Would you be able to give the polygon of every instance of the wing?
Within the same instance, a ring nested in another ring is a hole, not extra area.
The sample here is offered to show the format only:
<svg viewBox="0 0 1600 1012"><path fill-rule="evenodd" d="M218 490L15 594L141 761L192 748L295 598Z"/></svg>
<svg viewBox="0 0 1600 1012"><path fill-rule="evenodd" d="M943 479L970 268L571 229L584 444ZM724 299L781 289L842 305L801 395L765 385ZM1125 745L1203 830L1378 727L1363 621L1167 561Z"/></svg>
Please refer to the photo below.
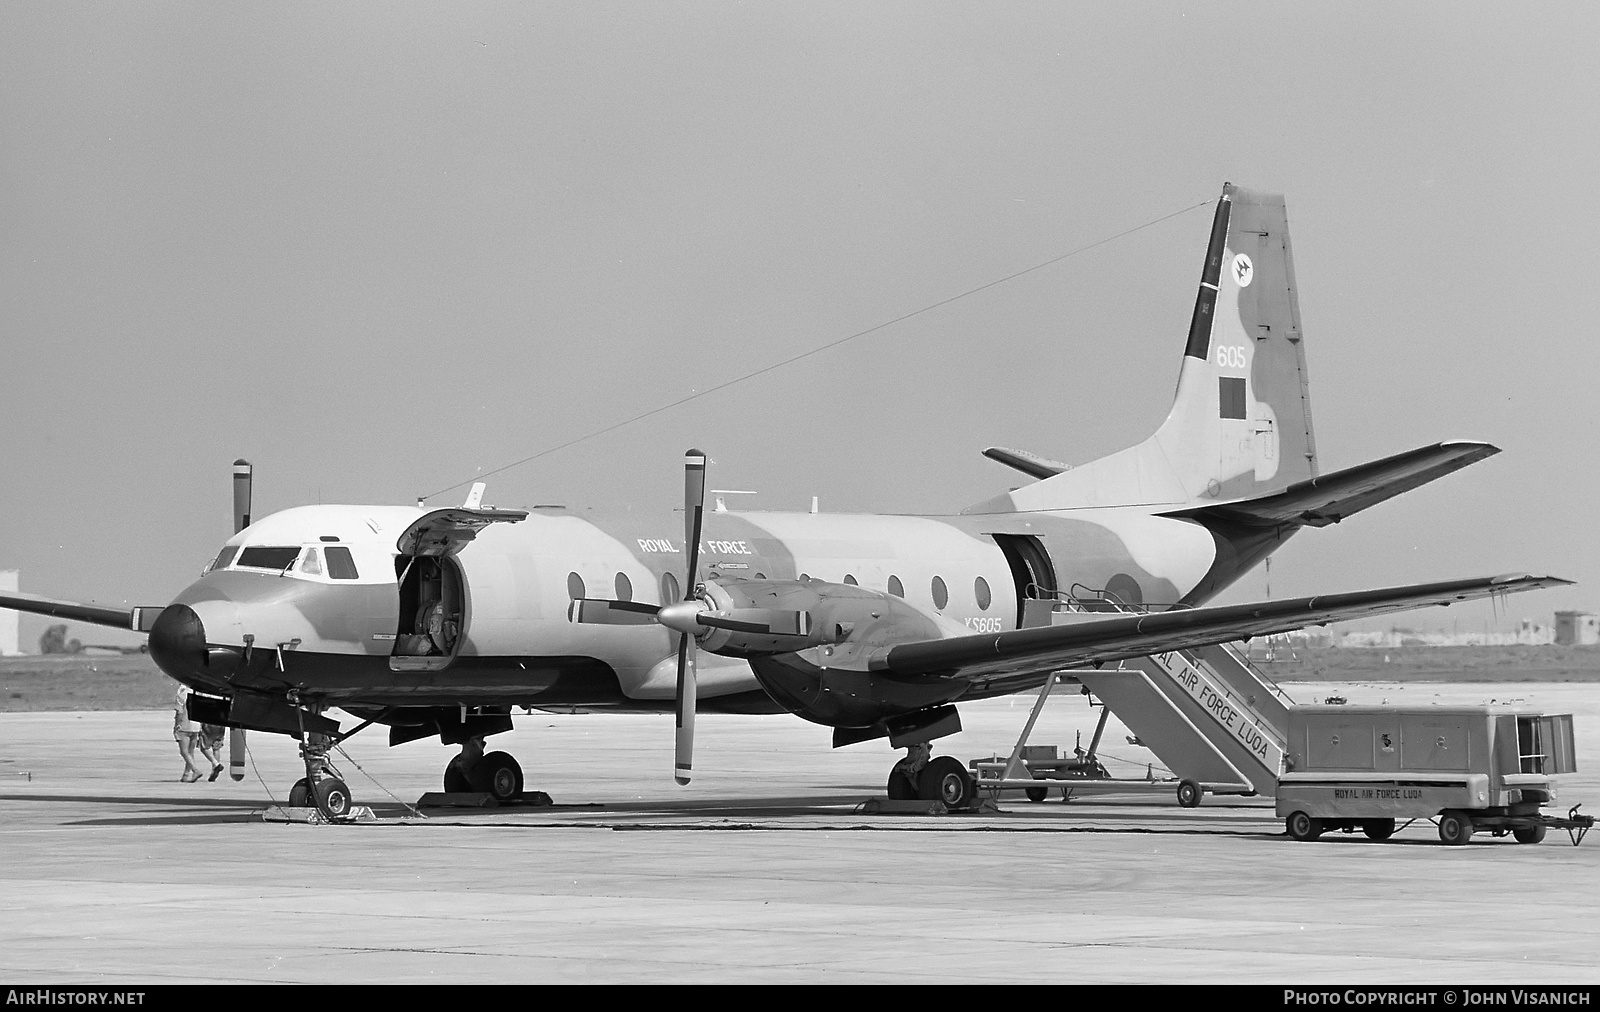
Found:
<svg viewBox="0 0 1600 1012"><path fill-rule="evenodd" d="M1302 481L1271 495L1174 511L1163 515L1200 521L1217 520L1252 526L1295 524L1323 527L1499 452L1499 448L1480 442L1450 441L1420 448Z"/></svg>
<svg viewBox="0 0 1600 1012"><path fill-rule="evenodd" d="M875 674L900 680L961 679L988 693L1004 690L1008 678L1022 682L1042 672L1248 638L1337 621L1376 616L1429 605L1446 606L1453 603L1572 583L1560 578L1508 575L1237 605L1173 610L1156 613L1091 618L1062 625L895 645L871 666Z"/></svg>
<svg viewBox="0 0 1600 1012"><path fill-rule="evenodd" d="M115 608L97 605L63 601L17 592L0 594L0 608L4 608L132 631L148 631L163 606L127 608Z"/></svg>

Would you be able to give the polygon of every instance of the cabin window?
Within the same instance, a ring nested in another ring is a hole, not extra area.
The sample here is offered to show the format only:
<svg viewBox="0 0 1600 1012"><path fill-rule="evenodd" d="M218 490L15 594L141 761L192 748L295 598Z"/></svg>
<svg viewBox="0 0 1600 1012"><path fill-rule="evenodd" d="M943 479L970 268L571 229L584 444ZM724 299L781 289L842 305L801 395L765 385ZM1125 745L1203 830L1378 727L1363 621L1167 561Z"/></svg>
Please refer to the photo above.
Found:
<svg viewBox="0 0 1600 1012"><path fill-rule="evenodd" d="M935 576L932 580L931 590L934 603L937 610L943 610L948 602L948 593L947 588L943 580L939 576Z"/></svg>
<svg viewBox="0 0 1600 1012"><path fill-rule="evenodd" d="M328 576L335 580L355 580L359 578L356 566L350 549L342 546L329 546L324 549L327 565Z"/></svg>
<svg viewBox="0 0 1600 1012"><path fill-rule="evenodd" d="M680 588L676 577L671 573L664 573L661 579L661 601L663 605L676 603L681 600Z"/></svg>
<svg viewBox="0 0 1600 1012"><path fill-rule="evenodd" d="M846 574L843 579L844 584L853 586L857 586L858 582L852 574Z"/></svg>
<svg viewBox="0 0 1600 1012"><path fill-rule="evenodd" d="M244 548L238 555L237 566L283 571L290 567L300 555L301 549L297 546L279 547L254 546Z"/></svg>
<svg viewBox="0 0 1600 1012"><path fill-rule="evenodd" d="M903 586L900 580L897 576L892 575L888 578L887 585L887 590L889 594L902 598L904 598L905 594Z"/></svg>
<svg viewBox="0 0 1600 1012"><path fill-rule="evenodd" d="M980 576L975 579L974 588L975 598L980 610L987 610L992 602L991 590L985 579Z"/></svg>
<svg viewBox="0 0 1600 1012"><path fill-rule="evenodd" d="M625 574L618 572L615 578L616 601L632 601L632 589L631 582Z"/></svg>
<svg viewBox="0 0 1600 1012"><path fill-rule="evenodd" d="M206 570L206 572L228 568L238 551L238 546L224 546L211 564Z"/></svg>
<svg viewBox="0 0 1600 1012"><path fill-rule="evenodd" d="M567 578L567 588L569 596L572 600L579 600L586 597L586 590L584 582L580 575L575 572L571 572Z"/></svg>

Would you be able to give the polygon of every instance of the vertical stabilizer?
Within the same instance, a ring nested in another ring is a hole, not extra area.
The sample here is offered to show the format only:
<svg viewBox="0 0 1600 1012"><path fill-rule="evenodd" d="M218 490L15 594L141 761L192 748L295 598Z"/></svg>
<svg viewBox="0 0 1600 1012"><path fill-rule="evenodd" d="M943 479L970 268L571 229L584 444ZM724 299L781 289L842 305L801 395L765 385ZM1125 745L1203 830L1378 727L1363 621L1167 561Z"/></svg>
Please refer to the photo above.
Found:
<svg viewBox="0 0 1600 1012"><path fill-rule="evenodd" d="M1156 433L1142 443L970 508L970 513L1111 506L1209 503L1267 494L1317 474L1304 346L1283 196L1256 192L1226 185L1217 207L1171 412Z"/></svg>

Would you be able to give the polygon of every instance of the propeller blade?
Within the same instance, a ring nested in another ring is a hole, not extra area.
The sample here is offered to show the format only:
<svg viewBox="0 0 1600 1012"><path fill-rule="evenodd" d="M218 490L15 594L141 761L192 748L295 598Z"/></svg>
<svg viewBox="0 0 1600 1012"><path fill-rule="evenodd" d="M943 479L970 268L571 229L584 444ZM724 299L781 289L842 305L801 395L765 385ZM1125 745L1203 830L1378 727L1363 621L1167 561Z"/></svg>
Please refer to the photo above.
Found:
<svg viewBox="0 0 1600 1012"><path fill-rule="evenodd" d="M675 781L680 785L687 785L691 780L694 731L697 698L696 649L693 636L685 634L680 637L676 702Z"/></svg>
<svg viewBox="0 0 1600 1012"><path fill-rule="evenodd" d="M685 599L692 597L697 584L698 558L702 530L705 480L706 454L696 449L690 449L685 455L685 534L688 550L688 572L684 587Z"/></svg>
<svg viewBox="0 0 1600 1012"><path fill-rule="evenodd" d="M680 637L676 697L675 781L682 786L691 779L694 726L697 696L696 648L694 636L686 628ZM690 449L685 456L685 531L688 559L684 603L695 595L698 577L698 558L703 519L706 455L698 449Z"/></svg>
<svg viewBox="0 0 1600 1012"><path fill-rule="evenodd" d="M233 513L234 529L236 534L251 525L253 488L253 464L241 458L233 463ZM245 773L246 739L244 730L240 728L230 728L230 778L235 781L243 781Z"/></svg>
<svg viewBox="0 0 1600 1012"><path fill-rule="evenodd" d="M657 621L658 606L638 602L595 599L574 599L569 606L569 621L585 624L630 625L648 625Z"/></svg>
<svg viewBox="0 0 1600 1012"><path fill-rule="evenodd" d="M253 480L253 466L248 460L238 459L233 463L233 498L234 530L237 534L251 523Z"/></svg>

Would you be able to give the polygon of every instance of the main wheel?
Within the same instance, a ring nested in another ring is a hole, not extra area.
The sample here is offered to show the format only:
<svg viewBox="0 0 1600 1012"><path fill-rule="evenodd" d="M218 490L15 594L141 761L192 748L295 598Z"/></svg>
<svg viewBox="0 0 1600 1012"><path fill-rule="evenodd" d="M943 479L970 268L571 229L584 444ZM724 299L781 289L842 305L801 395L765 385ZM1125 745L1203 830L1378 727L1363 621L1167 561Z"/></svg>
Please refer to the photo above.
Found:
<svg viewBox="0 0 1600 1012"><path fill-rule="evenodd" d="M300 808L312 806L312 799L308 779L302 778L293 785L288 796L288 807Z"/></svg>
<svg viewBox="0 0 1600 1012"><path fill-rule="evenodd" d="M1361 825L1363 833L1370 839L1377 841L1386 840L1392 836L1396 828L1396 823L1394 819L1374 819L1364 820Z"/></svg>
<svg viewBox="0 0 1600 1012"><path fill-rule="evenodd" d="M890 771L886 785L886 794L889 799L903 801L917 799L918 793L917 785L909 778L901 772L899 765Z"/></svg>
<svg viewBox="0 0 1600 1012"><path fill-rule="evenodd" d="M1193 808L1199 805L1203 796L1203 791L1199 784L1192 780L1183 780L1177 788L1177 800L1181 807L1188 808Z"/></svg>
<svg viewBox="0 0 1600 1012"><path fill-rule="evenodd" d="M331 818L339 818L349 813L351 806L351 798L347 787L341 779L329 777L317 781L313 789L316 806L323 814Z"/></svg>
<svg viewBox="0 0 1600 1012"><path fill-rule="evenodd" d="M1444 813L1439 819L1438 830L1441 841L1448 845L1462 845L1467 843L1473 834L1474 828L1470 818L1454 811Z"/></svg>
<svg viewBox="0 0 1600 1012"><path fill-rule="evenodd" d="M1310 841L1319 837L1323 831L1322 821L1311 817L1303 811L1297 811L1290 814L1286 820L1286 830L1289 836L1298 841Z"/></svg>
<svg viewBox="0 0 1600 1012"><path fill-rule="evenodd" d="M517 761L508 753L496 751L485 755L472 770L469 779L474 790L490 794L498 801L508 801L519 796L523 789L523 774Z"/></svg>
<svg viewBox="0 0 1600 1012"><path fill-rule="evenodd" d="M1530 827L1512 829L1512 835L1519 844L1536 844L1542 842L1546 834L1547 828L1543 823Z"/></svg>
<svg viewBox="0 0 1600 1012"><path fill-rule="evenodd" d="M918 795L919 799L941 801L949 809L955 810L968 807L974 793L974 784L971 776L958 760L947 756L934 759L926 765L919 776Z"/></svg>
<svg viewBox="0 0 1600 1012"><path fill-rule="evenodd" d="M459 756L452 759L445 769L443 777L443 788L446 793L469 793L474 790L471 780L467 774L462 771Z"/></svg>

